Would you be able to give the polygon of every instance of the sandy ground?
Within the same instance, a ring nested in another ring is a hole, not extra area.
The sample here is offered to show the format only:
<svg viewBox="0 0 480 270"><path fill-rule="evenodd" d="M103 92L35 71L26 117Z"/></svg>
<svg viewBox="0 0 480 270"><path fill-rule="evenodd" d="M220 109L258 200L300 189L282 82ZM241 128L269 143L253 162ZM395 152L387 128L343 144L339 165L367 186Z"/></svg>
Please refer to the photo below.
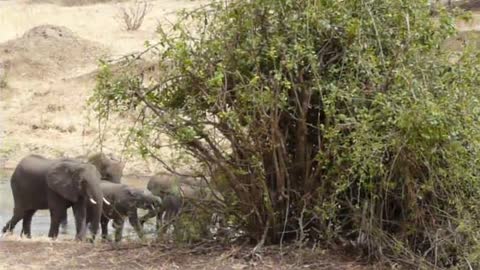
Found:
<svg viewBox="0 0 480 270"><path fill-rule="evenodd" d="M231 270L254 269L308 269L331 270L354 270L381 269L381 267L367 266L363 263L357 262L340 254L329 253L323 250L312 250L284 248L283 252L276 248L265 248L260 255L251 256L250 248L235 246L223 246L216 244L199 244L186 247L154 243L147 244L135 243L122 243L118 245L103 243L90 244L64 240L58 241L42 240L12 240L0 241L0 269L47 269L51 270L76 269L188 269Z"/></svg>
<svg viewBox="0 0 480 270"><path fill-rule="evenodd" d="M66 6L55 4L63 0L7 0L0 3L0 83L4 72L7 88L0 88L0 167L13 168L22 157L30 153L36 153L52 157L65 156L79 156L98 151L98 127L95 117L85 104L95 84L94 77L91 72L97 69L97 59L101 57L114 58L125 54L143 50L145 41L155 39L156 35L155 30L158 24L168 24L176 19L176 12L182 9L192 9L206 3L206 1L168 0L149 1L150 9L140 29L136 31L126 31L119 18L121 7L131 7L134 1L118 1L78 6ZM158 164L135 160L127 160L126 172L147 175L159 170ZM104 149L122 158L122 142L112 136L107 138Z"/></svg>
<svg viewBox="0 0 480 270"><path fill-rule="evenodd" d="M131 7L132 1L104 3L73 7L44 3L31 3L43 1L6 0L0 2L0 23L2 31L0 33L0 43L21 37L28 30L38 25L49 24L64 26L70 29L83 38L98 42L110 49L113 55L125 54L141 49L145 41L155 38L155 29L158 24L176 20L175 12L183 8L190 9L199 6L207 1L177 0L165 0L149 1L151 8L139 30L130 32L123 29L123 25L118 21L119 7Z"/></svg>

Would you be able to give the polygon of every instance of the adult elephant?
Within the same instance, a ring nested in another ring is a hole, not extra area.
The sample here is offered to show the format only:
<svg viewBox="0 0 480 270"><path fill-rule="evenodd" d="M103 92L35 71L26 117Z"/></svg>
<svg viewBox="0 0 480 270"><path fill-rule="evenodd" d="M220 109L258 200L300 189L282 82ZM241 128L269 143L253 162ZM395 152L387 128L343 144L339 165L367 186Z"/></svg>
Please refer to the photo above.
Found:
<svg viewBox="0 0 480 270"><path fill-rule="evenodd" d="M110 203L110 205L104 204L101 220L102 238L106 239L108 235L108 224L110 220L113 220L113 226L115 229L115 241L121 241L125 217L128 217L129 222L135 230L139 237L139 238L143 238L143 230L138 218L137 209L146 209L156 212L161 208L162 200L159 196L154 196L151 192L142 190L123 184L118 184L105 181L101 181L100 186L105 197ZM87 211L87 223L91 220L90 213L95 214L97 213L94 211L89 211L93 208L92 204Z"/></svg>
<svg viewBox="0 0 480 270"><path fill-rule="evenodd" d="M14 201L14 208L12 217L3 228L2 232L12 231L19 221L23 220L22 233L31 238L31 223L32 217L37 210L44 209L50 209L51 222L48 236L55 239L58 235L60 222L66 217L67 209L72 206L74 214L76 227L76 239L84 240L86 236L86 217L87 205L92 204L91 229L94 238L98 230L104 197L100 187L100 174L92 164L85 163L70 159L48 159L38 155L29 155L21 160L15 169L11 178L11 185Z"/></svg>
<svg viewBox="0 0 480 270"><path fill-rule="evenodd" d="M101 179L115 183L121 183L121 180L125 163L116 159L111 155L108 156L103 153L97 153L90 156L87 161L95 166L101 175Z"/></svg>
<svg viewBox="0 0 480 270"><path fill-rule="evenodd" d="M115 158L111 155L107 155L103 153L97 153L90 156L85 160L95 166L100 174L102 180L109 181L115 183L120 183L123 175L123 171L125 163ZM65 218L61 221L61 225L64 231L66 229L68 221L66 215ZM82 161L81 157L76 159Z"/></svg>

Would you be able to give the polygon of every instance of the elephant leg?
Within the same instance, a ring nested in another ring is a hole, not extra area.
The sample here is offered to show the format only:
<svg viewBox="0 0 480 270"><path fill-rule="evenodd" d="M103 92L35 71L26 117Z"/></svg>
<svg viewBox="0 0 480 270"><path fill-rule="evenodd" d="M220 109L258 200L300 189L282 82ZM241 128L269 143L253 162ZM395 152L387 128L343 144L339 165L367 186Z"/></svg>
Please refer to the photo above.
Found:
<svg viewBox="0 0 480 270"><path fill-rule="evenodd" d="M117 218L119 219L114 219L113 224L114 229L115 227L115 241L118 242L122 239L123 228L124 224L124 219L122 218Z"/></svg>
<svg viewBox="0 0 480 270"><path fill-rule="evenodd" d="M67 234L68 226L67 228L68 224L68 214L64 217L66 218L61 221L61 225L62 233Z"/></svg>
<svg viewBox="0 0 480 270"><path fill-rule="evenodd" d="M168 213L165 211L161 212L158 212L156 218L156 228L157 238L161 238L166 231L168 223Z"/></svg>
<svg viewBox="0 0 480 270"><path fill-rule="evenodd" d="M148 220L156 216L157 215L156 211L152 210L149 210L149 212L140 218L140 224L143 226L144 223Z"/></svg>
<svg viewBox="0 0 480 270"><path fill-rule="evenodd" d="M59 227L61 222L65 217L67 214L67 208L63 207L59 207L55 208L51 208L50 210L51 222L48 237L55 239L57 238L59 231Z"/></svg>
<svg viewBox="0 0 480 270"><path fill-rule="evenodd" d="M101 231L102 237L103 239L107 239L108 235L108 227L109 219L103 216L101 218Z"/></svg>
<svg viewBox="0 0 480 270"><path fill-rule="evenodd" d="M129 221L129 222L131 225L135 230L140 239L143 239L144 236L143 229L139 221L136 209L134 210L133 210L128 213Z"/></svg>
<svg viewBox="0 0 480 270"><path fill-rule="evenodd" d="M76 240L81 240L81 241L85 240L86 236L86 232L87 228L86 227L86 207L84 202L79 202L77 203L76 203L72 206L75 219L76 231Z"/></svg>
<svg viewBox="0 0 480 270"><path fill-rule="evenodd" d="M24 211L17 208L14 208L14 212L12 217L6 224L2 230L2 233L8 232L12 232L17 223L24 217Z"/></svg>
<svg viewBox="0 0 480 270"><path fill-rule="evenodd" d="M156 219L156 229L157 233L160 233L160 229L162 225L163 221L162 223L163 217L165 212L159 212L158 214L157 212Z"/></svg>
<svg viewBox="0 0 480 270"><path fill-rule="evenodd" d="M31 210L27 210L24 215L22 227L22 234L26 234L24 235L28 238L31 238L31 224L32 218L36 211L37 210L33 209Z"/></svg>

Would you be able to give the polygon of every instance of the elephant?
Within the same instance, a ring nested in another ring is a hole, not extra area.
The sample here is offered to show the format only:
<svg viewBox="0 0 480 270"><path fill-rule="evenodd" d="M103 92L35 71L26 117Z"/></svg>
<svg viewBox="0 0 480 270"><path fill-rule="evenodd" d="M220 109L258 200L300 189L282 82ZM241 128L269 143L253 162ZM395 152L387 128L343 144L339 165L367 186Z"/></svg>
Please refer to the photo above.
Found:
<svg viewBox="0 0 480 270"><path fill-rule="evenodd" d="M70 159L48 159L39 155L30 155L23 158L16 167L11 178L11 186L14 199L13 216L2 229L2 233L12 232L16 224L23 219L22 233L31 238L31 221L34 214L39 209L50 209L51 222L48 237L55 239L58 235L60 222L66 217L68 207L72 206L75 219L77 240L86 240L86 216L87 206L91 207L91 231L94 239L98 229L104 200L103 193L100 187L100 174L92 164L85 163Z"/></svg>
<svg viewBox="0 0 480 270"><path fill-rule="evenodd" d="M93 164L97 169L101 176L101 179L115 183L121 183L121 178L123 174L123 170L125 165L126 164L115 159L112 155L108 156L103 153L97 153L88 157L87 162ZM67 216L62 220L61 225L65 231L67 226L68 221ZM78 160L81 161L81 159Z"/></svg>
<svg viewBox="0 0 480 270"><path fill-rule="evenodd" d="M213 176L203 181L198 178L200 177L188 176L189 172L182 172L182 174L158 173L150 178L147 187L153 194L162 197L163 203L160 211L150 211L145 215L140 218L141 225L151 218L156 217L156 226L159 237L163 230L167 229L167 225L171 223L182 213L188 214L187 223L188 219L197 221L195 223L197 232L201 234L217 233L218 234L223 233L217 229L226 225L225 217L215 212L215 207L222 207L228 197L231 190L225 180L221 170L214 170ZM184 225L182 220L174 226L180 225L180 228Z"/></svg>
<svg viewBox="0 0 480 270"><path fill-rule="evenodd" d="M115 241L117 242L121 241L124 221L127 216L130 223L140 238L143 239L143 230L138 218L137 212L137 208L150 210L155 212L161 208L162 200L159 196L154 196L151 192L145 191L122 184L113 183L106 181L101 181L100 186L105 197L112 204L108 205L104 204L101 221L102 238L106 239L108 234L108 224L110 220L113 220L113 225L115 229ZM87 210L87 223L90 219L89 214L91 212Z"/></svg>
<svg viewBox="0 0 480 270"><path fill-rule="evenodd" d="M88 158L88 162L94 165L100 173L102 180L109 181L115 183L121 183L121 178L123 174L123 170L125 166L125 163L117 160L112 156L109 157L102 153L96 153Z"/></svg>
<svg viewBox="0 0 480 270"><path fill-rule="evenodd" d="M161 197L163 201L162 208L158 211L150 211L140 219L142 225L151 218L156 217L156 225L157 231L160 230L160 224L165 220L171 220L177 216L187 200L195 199L198 195L200 188L194 188L198 186L198 182L194 177L180 176L167 173L158 173L150 178L146 188L157 196Z"/></svg>

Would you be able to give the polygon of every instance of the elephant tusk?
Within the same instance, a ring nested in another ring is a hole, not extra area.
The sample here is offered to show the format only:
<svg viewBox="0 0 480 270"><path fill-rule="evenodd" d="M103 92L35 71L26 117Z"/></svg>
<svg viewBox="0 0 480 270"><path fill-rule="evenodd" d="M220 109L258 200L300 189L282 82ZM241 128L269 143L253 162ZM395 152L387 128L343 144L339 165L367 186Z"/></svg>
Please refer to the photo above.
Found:
<svg viewBox="0 0 480 270"><path fill-rule="evenodd" d="M111 205L111 204L104 196L103 199L104 203L108 204L106 205Z"/></svg>
<svg viewBox="0 0 480 270"><path fill-rule="evenodd" d="M89 199L92 204L97 204L97 202L91 198Z"/></svg>

